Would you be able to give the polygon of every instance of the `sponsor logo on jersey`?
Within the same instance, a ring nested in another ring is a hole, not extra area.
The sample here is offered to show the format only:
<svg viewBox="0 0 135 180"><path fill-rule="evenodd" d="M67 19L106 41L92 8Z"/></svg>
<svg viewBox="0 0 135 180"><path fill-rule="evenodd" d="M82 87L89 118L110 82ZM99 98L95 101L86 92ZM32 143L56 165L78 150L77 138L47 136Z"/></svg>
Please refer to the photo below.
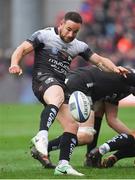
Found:
<svg viewBox="0 0 135 180"><path fill-rule="evenodd" d="M59 61L55 59L50 58L48 61L51 62L51 67L52 67L58 72L66 75L66 74L69 70L69 63L68 62L64 62L64 63ZM68 64L65 64L66 63Z"/></svg>
<svg viewBox="0 0 135 180"><path fill-rule="evenodd" d="M51 77L46 80L45 81L46 84L48 84L54 81L54 78Z"/></svg>
<svg viewBox="0 0 135 180"><path fill-rule="evenodd" d="M88 83L85 85L89 88L93 87L93 83Z"/></svg>
<svg viewBox="0 0 135 180"><path fill-rule="evenodd" d="M55 47L54 47L50 50L52 50L52 53L56 55L57 53L58 55L58 49Z"/></svg>

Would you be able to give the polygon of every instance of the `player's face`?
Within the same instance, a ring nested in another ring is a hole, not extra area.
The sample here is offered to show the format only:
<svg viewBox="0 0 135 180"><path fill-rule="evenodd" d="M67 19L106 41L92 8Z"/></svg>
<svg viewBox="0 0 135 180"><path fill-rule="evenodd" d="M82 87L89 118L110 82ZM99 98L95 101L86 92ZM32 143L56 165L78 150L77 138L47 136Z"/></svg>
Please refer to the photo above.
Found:
<svg viewBox="0 0 135 180"><path fill-rule="evenodd" d="M59 29L59 34L61 38L64 42L68 43L72 42L75 38L77 34L80 29L81 25L80 23L76 23L70 20L66 20L68 21L63 21L60 26Z"/></svg>

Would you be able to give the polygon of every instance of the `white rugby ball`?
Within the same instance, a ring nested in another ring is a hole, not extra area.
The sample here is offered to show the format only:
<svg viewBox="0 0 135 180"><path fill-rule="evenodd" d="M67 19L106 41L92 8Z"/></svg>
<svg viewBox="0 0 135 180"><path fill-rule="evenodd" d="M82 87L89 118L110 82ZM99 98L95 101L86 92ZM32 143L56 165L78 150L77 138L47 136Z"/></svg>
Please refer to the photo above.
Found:
<svg viewBox="0 0 135 180"><path fill-rule="evenodd" d="M89 117L91 110L91 104L89 99L88 98L83 92L79 91L74 91L71 95L69 99L69 109L71 113L71 114L75 120L81 123L86 121Z"/></svg>

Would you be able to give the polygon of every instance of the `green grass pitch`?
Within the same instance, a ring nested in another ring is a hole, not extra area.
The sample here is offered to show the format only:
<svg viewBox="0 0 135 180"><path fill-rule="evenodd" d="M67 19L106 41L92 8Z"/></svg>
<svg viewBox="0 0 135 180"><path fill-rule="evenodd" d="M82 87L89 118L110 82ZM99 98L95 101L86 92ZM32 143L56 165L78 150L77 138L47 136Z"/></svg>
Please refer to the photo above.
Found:
<svg viewBox="0 0 135 180"><path fill-rule="evenodd" d="M71 165L76 169L86 175L84 177L62 176L54 176L54 171L45 169L35 160L31 157L29 148L30 146L30 141L33 136L37 133L39 125L39 116L42 109L42 105L21 105L17 104L9 105L5 105L1 104L0 107L0 179L61 179L59 178L66 179L135 179L135 166L133 166L133 162L135 158L124 159L118 162L113 168L107 169L103 169L89 168L83 167L84 158L86 150L86 146L77 147L73 153L71 160ZM126 108L119 108L119 117L130 127L135 129L135 112L134 107L130 107ZM109 128L104 120L102 125L101 132L99 140L99 144L112 137L116 133ZM49 140L61 134L62 132L61 128L56 120L50 129ZM53 162L58 163L59 151L53 151L51 155Z"/></svg>

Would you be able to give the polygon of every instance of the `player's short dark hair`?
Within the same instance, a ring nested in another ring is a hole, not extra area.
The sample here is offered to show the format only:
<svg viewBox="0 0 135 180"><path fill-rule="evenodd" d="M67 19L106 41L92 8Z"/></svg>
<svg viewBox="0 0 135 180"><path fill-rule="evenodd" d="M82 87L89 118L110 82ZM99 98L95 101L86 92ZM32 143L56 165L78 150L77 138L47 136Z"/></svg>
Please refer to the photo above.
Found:
<svg viewBox="0 0 135 180"><path fill-rule="evenodd" d="M80 14L76 12L72 11L71 12L67 12L64 17L64 19L65 21L70 20L74 22L82 24L82 18Z"/></svg>

